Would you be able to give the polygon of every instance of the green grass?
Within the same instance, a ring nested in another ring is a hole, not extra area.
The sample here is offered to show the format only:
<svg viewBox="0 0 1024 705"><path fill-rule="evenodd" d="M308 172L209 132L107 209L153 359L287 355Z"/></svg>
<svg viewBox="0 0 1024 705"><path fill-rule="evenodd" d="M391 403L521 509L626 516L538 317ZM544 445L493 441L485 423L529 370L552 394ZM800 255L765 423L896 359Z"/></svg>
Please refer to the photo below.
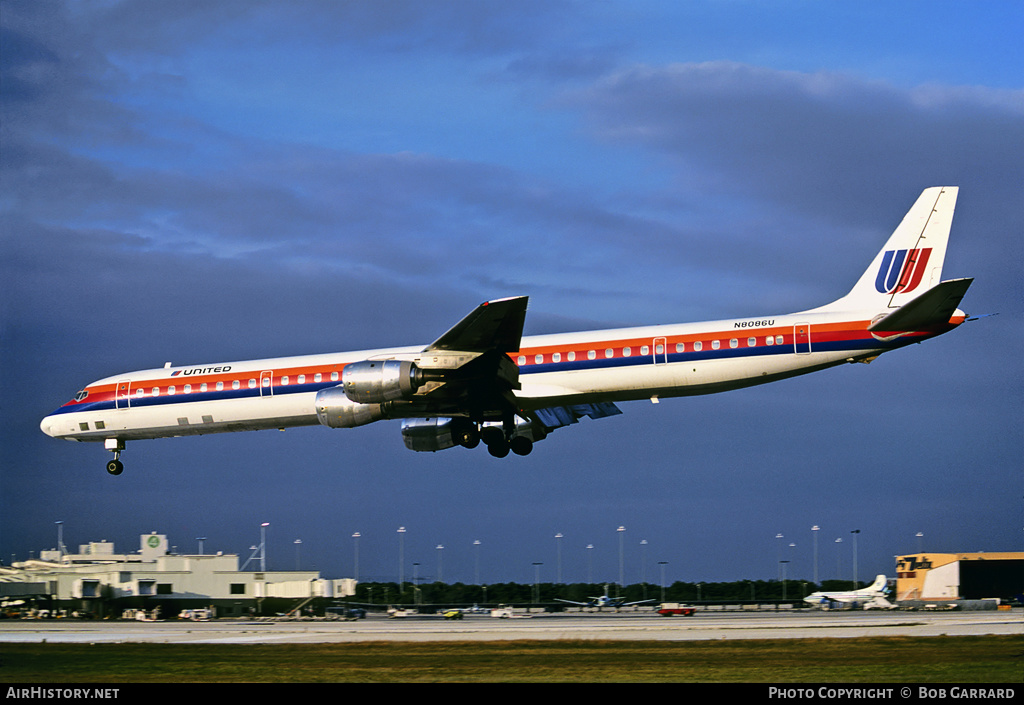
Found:
<svg viewBox="0 0 1024 705"><path fill-rule="evenodd" d="M290 682L513 683L686 682L779 683L902 683L1024 683L1024 635L966 637L877 637L792 640L664 641L596 641L375 642L335 644L209 645L128 643L120 644L9 643L0 646L0 683L227 683Z"/></svg>

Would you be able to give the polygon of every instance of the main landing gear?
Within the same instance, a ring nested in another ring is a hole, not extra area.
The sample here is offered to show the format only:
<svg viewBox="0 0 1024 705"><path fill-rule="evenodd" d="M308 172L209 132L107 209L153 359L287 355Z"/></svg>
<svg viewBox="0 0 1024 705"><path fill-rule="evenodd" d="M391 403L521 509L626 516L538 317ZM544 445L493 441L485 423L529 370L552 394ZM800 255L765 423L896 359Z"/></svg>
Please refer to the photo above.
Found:
<svg viewBox="0 0 1024 705"><path fill-rule="evenodd" d="M487 447L488 452L494 457L501 458L508 456L510 452L522 456L528 455L533 450L533 440L524 435L513 435L509 437L504 429L494 426L486 426L480 430L480 438Z"/></svg>
<svg viewBox="0 0 1024 705"><path fill-rule="evenodd" d="M119 460L120 454L125 448L125 444L123 440L119 439L105 439L105 448L113 452L114 458L106 464L106 468L108 473L112 475L119 475L124 471L123 463Z"/></svg>
<svg viewBox="0 0 1024 705"><path fill-rule="evenodd" d="M523 456L529 454L533 447L533 439L527 435L528 431L518 427L512 421L504 423L500 426L496 424L485 424L481 425L462 419L453 419L451 426L452 441L457 445L471 449L477 447L482 441L486 446L488 451L493 457L503 458L512 453Z"/></svg>

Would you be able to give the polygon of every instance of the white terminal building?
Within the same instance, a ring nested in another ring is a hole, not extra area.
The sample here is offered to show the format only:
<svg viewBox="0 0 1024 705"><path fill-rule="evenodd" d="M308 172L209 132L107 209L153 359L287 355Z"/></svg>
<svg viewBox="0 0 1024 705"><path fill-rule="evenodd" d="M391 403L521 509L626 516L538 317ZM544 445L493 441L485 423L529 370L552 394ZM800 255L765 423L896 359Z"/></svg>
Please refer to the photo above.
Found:
<svg viewBox="0 0 1024 705"><path fill-rule="evenodd" d="M355 594L356 581L352 579L322 579L318 571L239 570L239 555L222 553L185 555L170 552L166 535L153 533L140 536L140 549L137 553L117 554L113 543L104 541L81 545L77 554L63 548L41 552L39 558L15 563L10 567L0 567L0 596L8 605L24 597L34 601L47 600L50 608L86 611L98 616L119 616L124 608L151 610L158 606L162 617L173 617L184 609L210 608L217 617L228 617L283 612L295 612Z"/></svg>

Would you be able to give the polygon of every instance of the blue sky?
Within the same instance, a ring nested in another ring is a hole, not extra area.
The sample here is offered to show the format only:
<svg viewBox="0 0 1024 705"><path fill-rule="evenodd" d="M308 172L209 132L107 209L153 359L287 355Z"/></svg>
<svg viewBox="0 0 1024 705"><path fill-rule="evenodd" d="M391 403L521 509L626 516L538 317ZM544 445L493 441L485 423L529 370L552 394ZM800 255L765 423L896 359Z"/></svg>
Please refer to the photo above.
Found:
<svg viewBox="0 0 1024 705"><path fill-rule="evenodd" d="M555 534L562 532L563 578L584 580L589 556L597 580L617 580L619 525L627 526L629 583L665 560L668 580L708 581L777 576L777 532L792 538L790 574L811 578L811 525L819 525L819 573L851 575L850 531L859 527L859 577L893 571L893 555L916 550L920 530L926 551L1023 550L1021 254L1024 153L1024 10L1017 2L412 2L2 2L0 334L5 427L0 432L0 556L21 558L56 543L54 522L63 520L66 544L110 538L128 551L143 532L160 531L184 552L206 535L206 550L246 553L263 521L271 521L271 555L293 568L293 541L301 538L303 563L333 577L352 574L351 533L360 531L361 578L397 579L397 526L407 526L406 555L427 577L443 544L445 580L473 580L473 540L481 540L481 579L530 581L537 560L554 580ZM481 452L410 453L393 422L347 431L312 429L130 443L121 478L106 476L102 447L52 441L37 422L89 381L132 369L429 342L486 298L529 294L528 333L780 313L810 308L844 294L924 187L951 184L961 188L944 274L977 278L962 307L974 314L998 313L938 339L861 365L725 395L623 406L624 415L557 431L527 458L493 459Z"/></svg>

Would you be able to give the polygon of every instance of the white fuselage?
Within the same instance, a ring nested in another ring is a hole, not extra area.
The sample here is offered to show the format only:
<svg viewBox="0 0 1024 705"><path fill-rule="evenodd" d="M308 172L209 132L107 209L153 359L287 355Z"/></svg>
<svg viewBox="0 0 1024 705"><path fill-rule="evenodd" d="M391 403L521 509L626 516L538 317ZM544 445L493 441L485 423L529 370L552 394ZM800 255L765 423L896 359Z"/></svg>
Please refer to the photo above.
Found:
<svg viewBox="0 0 1024 705"><path fill-rule="evenodd" d="M515 394L522 410L569 405L706 394L759 384L873 356L938 333L909 333L886 340L867 331L868 318L816 311L756 318L524 337L519 352L508 355L518 367L521 387ZM127 440L314 425L319 423L313 402L318 391L338 385L345 364L368 359L419 359L423 346L150 369L105 378L89 384L76 398L42 420L41 429L50 436L80 441Z"/></svg>

